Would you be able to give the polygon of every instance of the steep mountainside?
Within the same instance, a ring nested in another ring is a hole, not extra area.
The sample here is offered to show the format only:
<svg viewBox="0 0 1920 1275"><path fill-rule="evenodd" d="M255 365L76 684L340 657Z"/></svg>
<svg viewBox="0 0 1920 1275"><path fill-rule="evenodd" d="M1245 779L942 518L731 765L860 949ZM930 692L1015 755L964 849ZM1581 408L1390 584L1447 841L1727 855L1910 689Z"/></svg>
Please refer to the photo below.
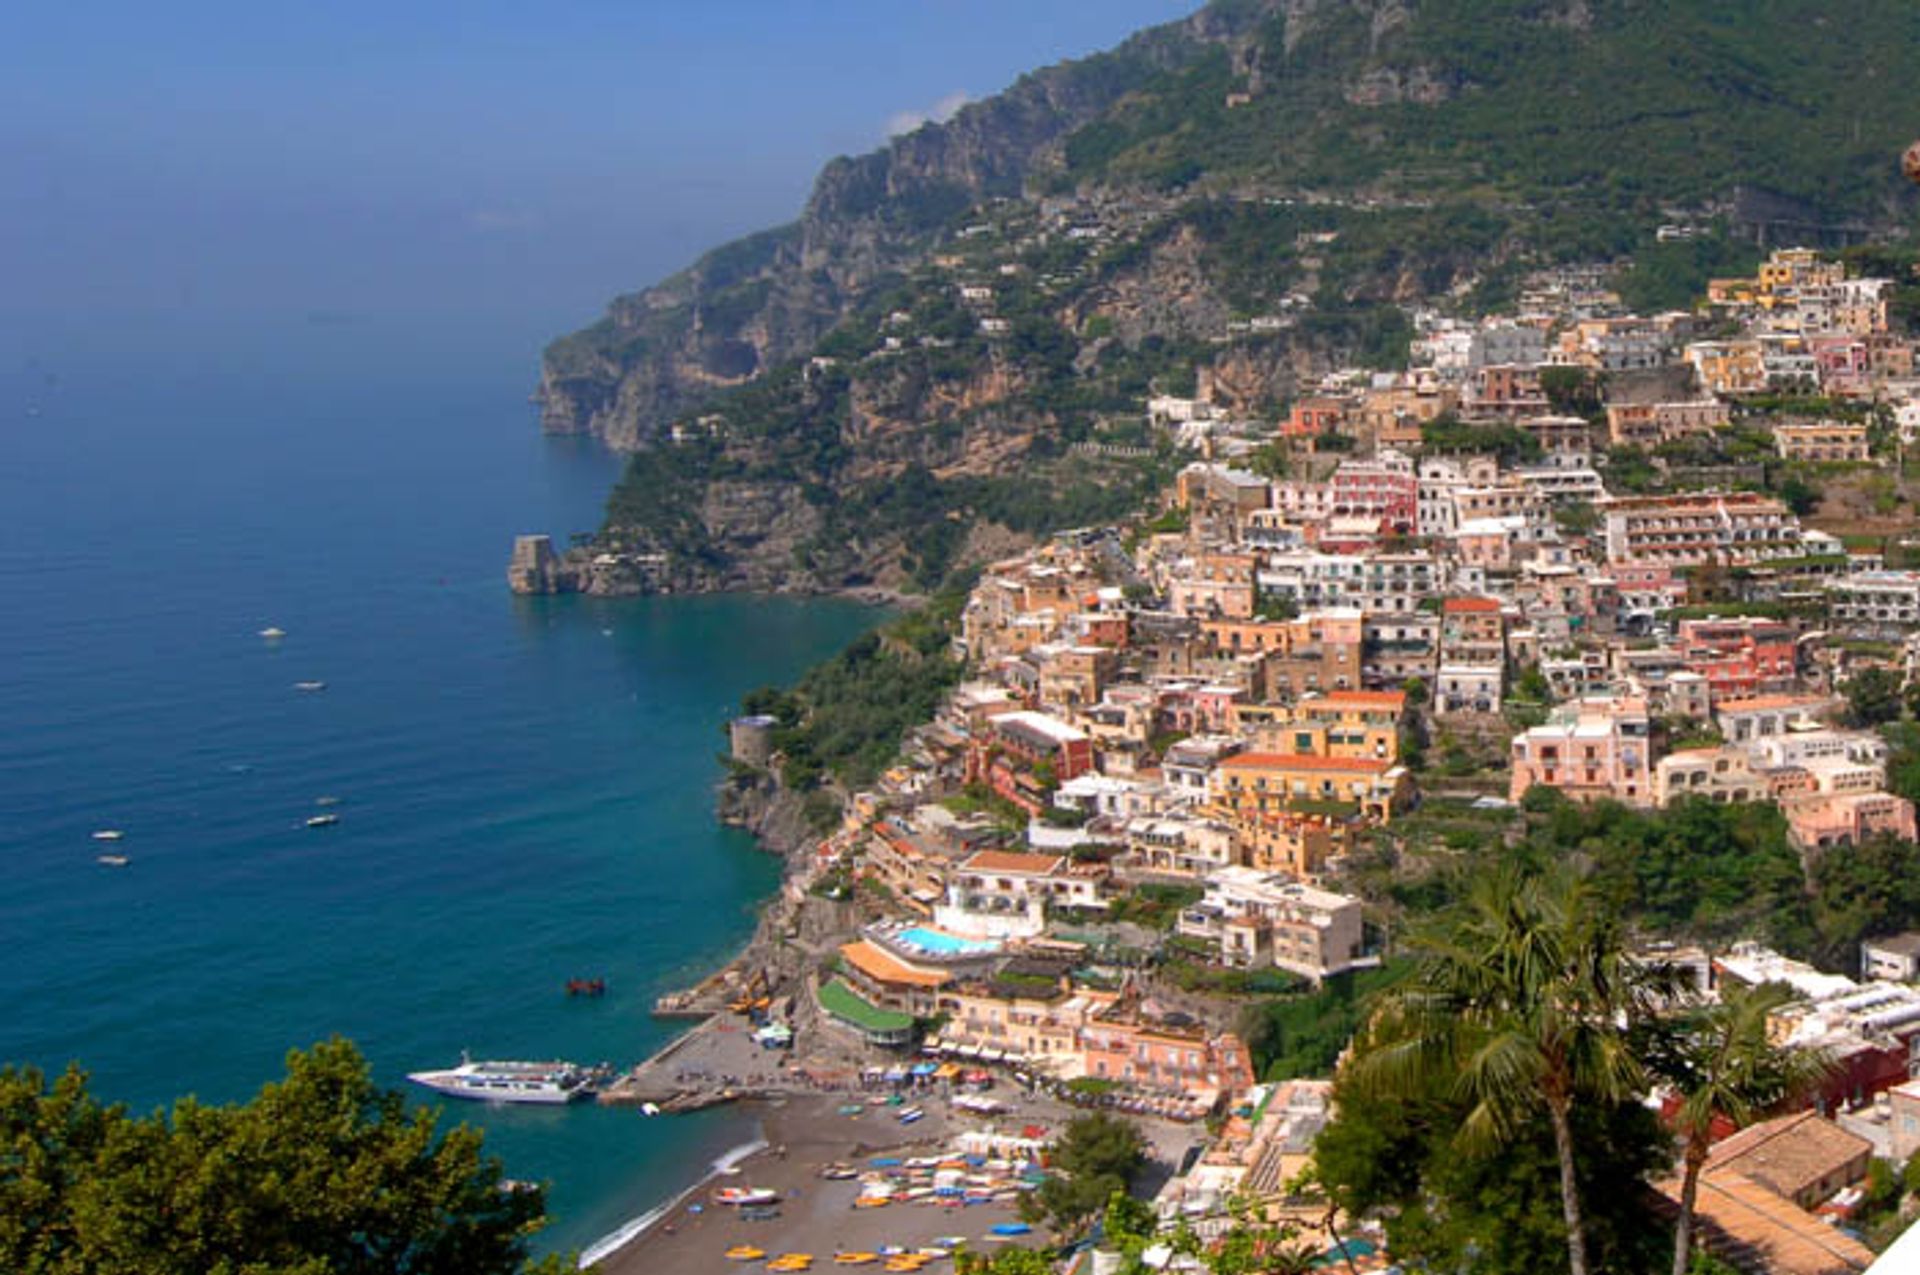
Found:
<svg viewBox="0 0 1920 1275"><path fill-rule="evenodd" d="M1449 293L1466 309L1496 301L1528 261L1623 257L1678 209L1738 233L1850 238L1911 218L1912 201L1893 160L1915 122L1899 113L1920 87L1920 8L1901 0L1224 0L1100 55L1030 73L1005 92L864 156L830 162L798 222L726 245L661 284L615 301L604 320L549 347L538 392L548 430L592 432L639 454L608 512L611 545L669 554L676 586L931 585L994 524L1002 534L1037 532L1119 507L1168 464L1125 422L1150 384L1172 391L1200 363L1221 392L1255 409L1289 397L1297 379L1343 357L1389 366L1404 349L1404 321L1389 303Z"/></svg>

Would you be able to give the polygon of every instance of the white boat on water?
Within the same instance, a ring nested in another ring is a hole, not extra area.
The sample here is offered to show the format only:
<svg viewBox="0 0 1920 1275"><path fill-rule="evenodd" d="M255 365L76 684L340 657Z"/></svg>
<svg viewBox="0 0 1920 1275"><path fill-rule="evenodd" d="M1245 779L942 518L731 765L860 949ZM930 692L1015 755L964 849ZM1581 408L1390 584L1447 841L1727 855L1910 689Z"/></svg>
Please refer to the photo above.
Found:
<svg viewBox="0 0 1920 1275"><path fill-rule="evenodd" d="M103 866L116 867L126 867L130 861L128 856L120 854L101 854L96 857L96 861Z"/></svg>
<svg viewBox="0 0 1920 1275"><path fill-rule="evenodd" d="M565 1061L473 1061L463 1053L460 1066L447 1070L410 1073L407 1078L414 1083L448 1096L490 1102L544 1104L564 1104L592 1094L592 1074L586 1069Z"/></svg>
<svg viewBox="0 0 1920 1275"><path fill-rule="evenodd" d="M305 826L310 829L317 829L331 826L339 823L339 815L331 813L309 816L305 821Z"/></svg>
<svg viewBox="0 0 1920 1275"><path fill-rule="evenodd" d="M118 842L124 837L124 832L119 829L102 829L92 833L92 839L103 842Z"/></svg>
<svg viewBox="0 0 1920 1275"><path fill-rule="evenodd" d="M284 630L275 626L262 629L258 632L258 636L269 641L275 641L283 638L287 635Z"/></svg>
<svg viewBox="0 0 1920 1275"><path fill-rule="evenodd" d="M294 683L294 689L301 692L318 692L326 689L326 682L321 680L307 680Z"/></svg>

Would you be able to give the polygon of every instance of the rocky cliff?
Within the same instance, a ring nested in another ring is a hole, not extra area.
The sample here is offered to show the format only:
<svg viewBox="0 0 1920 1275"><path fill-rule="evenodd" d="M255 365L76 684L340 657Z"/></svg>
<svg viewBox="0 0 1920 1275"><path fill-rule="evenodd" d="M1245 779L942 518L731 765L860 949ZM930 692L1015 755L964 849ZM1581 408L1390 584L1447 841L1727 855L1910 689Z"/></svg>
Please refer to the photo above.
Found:
<svg viewBox="0 0 1920 1275"><path fill-rule="evenodd" d="M1300 381L1340 361L1390 366L1405 349L1400 305L1432 297L1458 306L1498 301L1526 265L1630 254L1677 208L1727 234L1769 233L1751 191L1771 189L1796 209L1797 234L1856 233L1913 211L1897 169L1900 125L1859 110L1859 85L1906 83L1920 51L1920 7L1884 0L1751 6L1607 0L1225 0L1093 57L1032 72L1004 92L862 155L828 163L796 222L721 247L662 283L616 300L598 324L552 343L537 392L547 430L591 433L637 454L597 550L667 561L667 587L931 586L978 540L1029 536L1106 512L1135 497L1171 459L1100 466L1086 458L1149 443L1132 423L1147 392L1191 390L1194 368L1223 401L1240 412L1272 412Z"/></svg>

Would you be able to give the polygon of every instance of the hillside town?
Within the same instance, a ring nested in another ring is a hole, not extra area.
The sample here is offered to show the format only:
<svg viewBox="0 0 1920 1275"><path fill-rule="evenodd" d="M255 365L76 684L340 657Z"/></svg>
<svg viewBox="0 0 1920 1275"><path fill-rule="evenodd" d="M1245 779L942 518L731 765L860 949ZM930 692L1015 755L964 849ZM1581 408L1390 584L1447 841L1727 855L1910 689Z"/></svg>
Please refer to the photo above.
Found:
<svg viewBox="0 0 1920 1275"><path fill-rule="evenodd" d="M1537 277L1514 316L1467 322L1422 312L1409 371L1333 374L1276 420L1238 420L1199 394L1143 404L1156 435L1193 453L1161 511L1140 525L1067 532L983 571L960 612L954 644L968 674L789 888L862 901L873 919L829 956L811 989L823 1018L875 1049L1006 1068L1080 1102L1205 1126L1205 1146L1159 1189L1161 1215L1205 1219L1250 1194L1284 1211L1328 1116L1332 1074L1260 1076L1235 999L1349 982L1393 959L1395 917L1354 884L1354 866L1443 816L1496 841L1517 812L1549 799L1662 811L1687 800L1775 805L1804 865L1916 832L1914 801L1888 790L1889 745L1875 704L1913 686L1920 655L1920 539L1874 528L1920 425L1914 342L1889 330L1890 280L1858 278L1808 249L1775 250L1754 278L1717 280L1697 313L1627 315L1593 272ZM1747 939L1715 950L1669 934L1636 936L1711 999L1724 987L1784 983L1800 993L1769 1033L1838 1060L1804 1109L1730 1135L1712 1150L1697 1208L1716 1253L1765 1252L1768 1271L1864 1271L1875 1255L1845 1230L1875 1159L1901 1164L1920 1146L1920 933L1872 935L1847 971L1820 970ZM736 763L777 768L771 716L734 723Z"/></svg>

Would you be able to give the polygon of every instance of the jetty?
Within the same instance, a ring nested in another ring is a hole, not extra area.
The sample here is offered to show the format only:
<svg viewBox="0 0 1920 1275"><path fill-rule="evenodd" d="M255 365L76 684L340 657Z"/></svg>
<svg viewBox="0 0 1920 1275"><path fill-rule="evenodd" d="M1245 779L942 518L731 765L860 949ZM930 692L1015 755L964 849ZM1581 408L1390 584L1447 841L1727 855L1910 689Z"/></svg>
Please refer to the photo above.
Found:
<svg viewBox="0 0 1920 1275"><path fill-rule="evenodd" d="M665 994L656 999L651 1012L655 1018L704 1020L728 1010L738 1013L744 1012L767 995L769 980L763 970L747 968L748 956L743 956L689 988Z"/></svg>

